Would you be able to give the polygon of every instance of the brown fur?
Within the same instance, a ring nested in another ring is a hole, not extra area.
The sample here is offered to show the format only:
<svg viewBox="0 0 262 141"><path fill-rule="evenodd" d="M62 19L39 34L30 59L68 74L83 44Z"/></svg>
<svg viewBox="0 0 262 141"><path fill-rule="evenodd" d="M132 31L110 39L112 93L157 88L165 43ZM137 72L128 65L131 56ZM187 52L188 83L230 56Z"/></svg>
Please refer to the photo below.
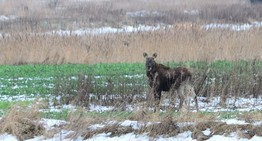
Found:
<svg viewBox="0 0 262 141"><path fill-rule="evenodd" d="M148 83L154 95L154 99L156 103L156 106L159 106L160 101L161 97L161 92L164 91L171 91L169 90L175 91L179 89L181 84L184 82L190 82L192 76L190 71L186 68L180 67L176 68L172 68L165 66L166 65L156 63L154 59L158 56L155 52L152 57L148 57L147 53L142 54L146 59L146 74L148 79ZM179 109L181 109L184 100L184 96L179 95L180 99ZM198 110L197 100L195 95L195 102Z"/></svg>

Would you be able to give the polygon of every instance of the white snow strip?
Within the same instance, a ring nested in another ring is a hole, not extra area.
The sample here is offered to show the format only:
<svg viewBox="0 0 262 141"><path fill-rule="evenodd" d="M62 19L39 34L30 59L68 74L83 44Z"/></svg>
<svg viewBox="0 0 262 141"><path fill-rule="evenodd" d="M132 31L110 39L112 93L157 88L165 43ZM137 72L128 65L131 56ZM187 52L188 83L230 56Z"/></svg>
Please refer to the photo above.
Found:
<svg viewBox="0 0 262 141"><path fill-rule="evenodd" d="M215 29L229 29L234 31L238 31L249 30L252 28L262 27L262 21L258 22L259 21L255 22L242 24L224 24L214 23L203 25L202 28L206 30Z"/></svg>
<svg viewBox="0 0 262 141"><path fill-rule="evenodd" d="M225 119L227 120L222 120L222 122L226 122L228 124L242 124L240 125L249 124L247 123L246 122L242 120L232 119Z"/></svg>

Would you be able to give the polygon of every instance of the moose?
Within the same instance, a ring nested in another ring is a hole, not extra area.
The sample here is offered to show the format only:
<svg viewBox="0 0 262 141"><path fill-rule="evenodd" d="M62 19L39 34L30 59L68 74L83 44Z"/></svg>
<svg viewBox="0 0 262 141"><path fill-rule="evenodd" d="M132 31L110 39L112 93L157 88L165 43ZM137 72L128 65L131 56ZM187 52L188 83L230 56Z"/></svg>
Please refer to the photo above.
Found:
<svg viewBox="0 0 262 141"><path fill-rule="evenodd" d="M192 86L190 85L192 76L190 71L186 68L182 67L175 68L171 68L161 64L155 62L155 57L156 59L157 55L155 52L152 56L153 57L148 57L148 54L144 52L143 55L146 60L145 66L146 68L146 74L149 86L150 89L154 96L155 107L154 112L159 111L160 109L159 104L160 106L161 92L164 91L171 91L174 95L175 91L177 93L180 100L179 107L178 111L179 110L181 110L184 102L185 98L187 98L188 109L189 107L189 98L188 94L194 97L194 99L197 112L198 110L198 104L196 95L194 90Z"/></svg>

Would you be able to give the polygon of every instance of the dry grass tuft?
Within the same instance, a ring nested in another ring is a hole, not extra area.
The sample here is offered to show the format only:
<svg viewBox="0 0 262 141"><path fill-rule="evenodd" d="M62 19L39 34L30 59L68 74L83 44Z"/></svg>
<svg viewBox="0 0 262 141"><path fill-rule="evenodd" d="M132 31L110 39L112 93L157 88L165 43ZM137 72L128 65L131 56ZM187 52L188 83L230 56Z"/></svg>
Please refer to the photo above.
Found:
<svg viewBox="0 0 262 141"><path fill-rule="evenodd" d="M262 121L262 113L257 111L256 113L256 111L251 113L249 112L247 112L240 115L239 118L245 120L245 122L249 123L253 123L257 121Z"/></svg>
<svg viewBox="0 0 262 141"><path fill-rule="evenodd" d="M86 130L86 131L83 135L84 138L83 139L85 140L92 137L92 136L102 133L106 133L106 134L110 133L110 137L119 136L133 132L135 130L132 127L128 126L122 126L118 124L113 124L111 125L107 125L104 127L99 129L93 130Z"/></svg>
<svg viewBox="0 0 262 141"><path fill-rule="evenodd" d="M224 122L208 121L210 122L201 122L196 124L193 131L192 128L187 128L192 131L195 136L193 137L196 139L199 137L197 136L201 136L201 132L200 134L199 132L209 129L211 130L211 134L207 136L209 137L213 135L223 135L227 136L231 134L232 133L236 133L239 139L240 138L244 138L251 139L254 135L261 136L262 136L262 130L261 126L256 126L249 124L241 125L231 124L227 124Z"/></svg>
<svg viewBox="0 0 262 141"><path fill-rule="evenodd" d="M145 126L140 129L139 133L143 133L147 132L150 137L155 137L162 136L162 135L166 137L175 136L179 133L180 133L180 128L177 124L172 118L171 116L168 116L164 117L160 123L156 123L146 126Z"/></svg>
<svg viewBox="0 0 262 141"><path fill-rule="evenodd" d="M87 128L93 124L100 123L103 121L99 118L98 117L94 118L87 116L85 116L86 112L85 109L78 109L78 110L73 112L68 115L68 123L65 127L66 130L70 130L75 131L75 132L67 136L67 138L78 138L76 137L81 136L86 133Z"/></svg>
<svg viewBox="0 0 262 141"><path fill-rule="evenodd" d="M110 126L107 126L99 130L100 133L111 133L110 136L110 137L119 136L123 134L125 134L130 133L134 131L132 128L133 127L127 126L121 126L118 124L114 124Z"/></svg>
<svg viewBox="0 0 262 141"><path fill-rule="evenodd" d="M28 108L24 106L14 105L11 109L8 114L3 117L0 122L0 128L1 126L0 132L4 133L5 132L16 136L19 141L20 139L20 141L32 138L35 136L41 135L43 134L45 130L43 125L39 122L39 114L37 106Z"/></svg>
<svg viewBox="0 0 262 141"><path fill-rule="evenodd" d="M140 111L133 112L129 119L132 120L141 121L145 121L149 119L149 113L145 110L138 110Z"/></svg>
<svg viewBox="0 0 262 141"><path fill-rule="evenodd" d="M222 122L210 121L206 121L208 122L200 122L195 125L195 129L203 131L207 129L208 128L213 128L220 127L224 125L226 125L226 123Z"/></svg>
<svg viewBox="0 0 262 141"><path fill-rule="evenodd" d="M212 135L205 135L201 130L197 130L197 129L193 131L191 137L193 138L191 139L196 139L197 141L201 141L209 139Z"/></svg>
<svg viewBox="0 0 262 141"><path fill-rule="evenodd" d="M217 116L214 114L207 114L199 112L193 113L194 112L190 112L188 113L181 113L179 116L175 117L175 120L178 122L202 122L213 121L217 119Z"/></svg>
<svg viewBox="0 0 262 141"><path fill-rule="evenodd" d="M262 125L257 125L259 126L254 126L252 130L257 136L262 136Z"/></svg>

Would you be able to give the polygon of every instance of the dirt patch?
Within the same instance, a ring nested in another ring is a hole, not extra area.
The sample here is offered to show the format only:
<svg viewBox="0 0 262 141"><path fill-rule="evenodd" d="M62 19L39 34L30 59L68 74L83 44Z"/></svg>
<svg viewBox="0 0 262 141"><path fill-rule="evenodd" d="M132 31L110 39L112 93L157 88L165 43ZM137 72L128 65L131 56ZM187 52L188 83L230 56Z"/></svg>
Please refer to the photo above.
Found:
<svg viewBox="0 0 262 141"><path fill-rule="evenodd" d="M15 105L11 109L0 121L0 128L1 126L0 132L3 133L5 132L14 135L20 141L33 138L35 136L41 135L43 134L45 130L43 126L39 121L40 118L39 117L38 108L36 107L26 108L28 107Z"/></svg>

